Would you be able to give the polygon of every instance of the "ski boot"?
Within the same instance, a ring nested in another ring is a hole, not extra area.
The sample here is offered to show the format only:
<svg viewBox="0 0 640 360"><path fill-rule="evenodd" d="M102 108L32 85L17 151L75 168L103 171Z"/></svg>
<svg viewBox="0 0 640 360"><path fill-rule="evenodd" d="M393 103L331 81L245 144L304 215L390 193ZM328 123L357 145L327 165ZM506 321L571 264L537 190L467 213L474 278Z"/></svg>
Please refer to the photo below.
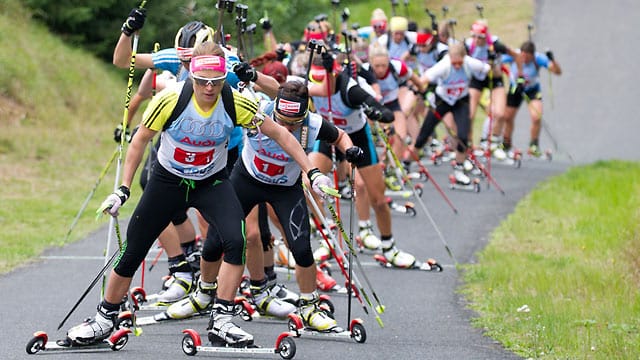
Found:
<svg viewBox="0 0 640 360"><path fill-rule="evenodd" d="M294 305L296 305L299 299L299 295L296 293L286 288L284 284L273 283L275 284L268 285L268 290L269 295L273 297Z"/></svg>
<svg viewBox="0 0 640 360"><path fill-rule="evenodd" d="M233 316L237 314L236 307L233 303L223 304L221 300L217 300L213 307L207 329L208 333L208 338L213 346L232 347L248 347L253 345L253 336L243 330L234 323L232 321Z"/></svg>
<svg viewBox="0 0 640 360"><path fill-rule="evenodd" d="M473 176L474 177L479 177L483 175L483 174L482 170L471 160L472 159L466 158L463 163L463 167L465 174L468 174Z"/></svg>
<svg viewBox="0 0 640 360"><path fill-rule="evenodd" d="M87 319L81 324L75 326L68 330L67 335L67 339L71 342L80 345L89 345L100 342L110 336L114 329L114 325L117 319L118 313L118 309L114 310L109 310L104 307L103 303L98 305L96 315L92 318Z"/></svg>
<svg viewBox="0 0 640 360"><path fill-rule="evenodd" d="M313 292L311 298L303 298L301 295L298 305L298 309L297 313L301 318L305 328L316 331L323 332L337 332L342 331L337 325L337 323L330 312L319 307L319 297L317 292Z"/></svg>
<svg viewBox="0 0 640 360"><path fill-rule="evenodd" d="M397 248L394 242L391 242L391 246L382 249L382 254L388 263L390 263L393 267L402 268L412 268L416 262L416 258L412 255Z"/></svg>
<svg viewBox="0 0 640 360"><path fill-rule="evenodd" d="M452 162L453 168L453 174L449 175L450 185L450 189L459 189L478 192L480 191L479 179L476 178L472 179L465 173L463 165L459 164L455 162Z"/></svg>
<svg viewBox="0 0 640 360"><path fill-rule="evenodd" d="M507 149L504 143L499 143L496 147L491 149L491 154L493 158L499 161L505 161L508 157L507 153Z"/></svg>
<svg viewBox="0 0 640 360"><path fill-rule="evenodd" d="M164 283L167 284L167 288L159 293L155 296L150 295L148 300L153 300L154 302L152 306L168 306L187 297L192 292L195 287L194 278L192 273L182 272L176 272L171 275L170 279Z"/></svg>
<svg viewBox="0 0 640 360"><path fill-rule="evenodd" d="M545 159L551 161L552 158L551 151L547 150L543 151L540 148L537 144L531 144L528 149L527 154L531 157L529 158L541 159Z"/></svg>
<svg viewBox="0 0 640 360"><path fill-rule="evenodd" d="M387 167L384 172L384 181L387 189L393 191L398 191L402 190L402 185L400 181L396 175L393 169L389 167Z"/></svg>
<svg viewBox="0 0 640 360"><path fill-rule="evenodd" d="M198 282L196 291L184 299L172 304L167 308L166 313L170 319L182 319L190 317L197 314L201 314L205 313L213 300L215 296L217 288L217 283L210 284L208 283L203 283L201 279Z"/></svg>
<svg viewBox="0 0 640 360"><path fill-rule="evenodd" d="M360 245L362 249L363 248L370 250L377 250L380 248L381 242L379 238L374 234L373 228L371 224L367 224L369 225L359 227L359 233L356 240Z"/></svg>
<svg viewBox="0 0 640 360"><path fill-rule="evenodd" d="M251 285L250 288L251 295L249 299L261 315L266 315L278 318L286 318L288 314L294 312L297 308L292 304L271 295L265 279L261 285Z"/></svg>
<svg viewBox="0 0 640 360"><path fill-rule="evenodd" d="M337 285L337 281L331 277L327 262L323 266L316 266L316 285L319 290L327 292L337 291L341 289L339 285Z"/></svg>

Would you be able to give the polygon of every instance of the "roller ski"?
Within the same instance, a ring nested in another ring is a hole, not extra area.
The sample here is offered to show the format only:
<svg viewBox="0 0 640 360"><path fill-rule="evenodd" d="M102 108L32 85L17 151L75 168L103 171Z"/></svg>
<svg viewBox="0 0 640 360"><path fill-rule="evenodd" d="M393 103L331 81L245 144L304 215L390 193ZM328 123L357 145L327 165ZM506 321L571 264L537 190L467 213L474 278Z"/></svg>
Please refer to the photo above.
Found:
<svg viewBox="0 0 640 360"><path fill-rule="evenodd" d="M255 345L239 346L226 346L204 345L198 332L192 329L186 329L181 332L185 334L182 341L182 350L186 355L193 356L199 352L224 353L264 354L277 354L284 359L293 359L296 353L296 345L290 332L282 332L278 337L273 348L262 348Z"/></svg>
<svg viewBox="0 0 640 360"><path fill-rule="evenodd" d="M521 150L515 149L506 149L501 143L496 150L492 154L493 164L503 164L513 166L516 168L520 168L522 163L522 154Z"/></svg>
<svg viewBox="0 0 640 360"><path fill-rule="evenodd" d="M437 166L451 161L455 159L455 151L452 145L449 137L446 137L443 141L438 147L434 147L431 153L430 160L432 164Z"/></svg>
<svg viewBox="0 0 640 360"><path fill-rule="evenodd" d="M295 337L299 337L304 335L308 336L338 338L350 338L359 343L364 343L366 340L366 332L361 319L354 319L350 322L348 331L338 326L332 312L323 307L317 294L313 294L312 298L308 299L301 298L298 309L298 311L289 315L288 327Z"/></svg>
<svg viewBox="0 0 640 360"><path fill-rule="evenodd" d="M442 266L435 260L430 258L423 262L415 260L411 265L402 267L394 265L384 255L380 254L374 255L374 260L382 266L386 268L391 268L413 270L432 271L439 272L443 271Z"/></svg>
<svg viewBox="0 0 640 360"><path fill-rule="evenodd" d="M397 213L407 215L411 217L415 217L417 213L416 212L414 203L407 201L401 204L398 202L394 201L391 197L387 196L386 201L391 210Z"/></svg>
<svg viewBox="0 0 640 360"><path fill-rule="evenodd" d="M118 317L119 305L108 304L104 302L98 305L96 315L69 329L65 339L49 342L47 334L41 331L35 333L33 338L28 343L26 349L27 353L32 354L45 350L65 350L72 349L76 350L85 349L109 348L115 351L122 349L128 341L128 334L133 331L125 328L115 331Z"/></svg>
<svg viewBox="0 0 640 360"><path fill-rule="evenodd" d="M67 337L63 339L55 341L49 341L47 332L41 331L36 331L25 347L28 354L35 354L42 351L66 351L68 350L81 352L84 351L89 351L93 352L97 350L104 349L115 351L121 350L128 342L128 334L133 332L129 329L122 328L114 332L109 336L100 340L96 340L92 342L80 342L74 341Z"/></svg>
<svg viewBox="0 0 640 360"><path fill-rule="evenodd" d="M458 190L472 191L477 193L480 192L480 180L477 178L472 178L468 176L465 172L463 165L453 162L453 174L449 175L449 179L450 187L453 190L460 189Z"/></svg>
<svg viewBox="0 0 640 360"><path fill-rule="evenodd" d="M548 149L544 150L540 148L537 144L533 144L531 145L530 145L527 151L527 160L542 160L551 161L553 156L552 155L552 151Z"/></svg>
<svg viewBox="0 0 640 360"><path fill-rule="evenodd" d="M233 317L242 311L241 307L233 303L229 303L218 300L213 306L207 330L207 336L211 346L203 346L199 335L195 330L187 329L183 331L185 335L182 342L183 351L188 355L195 355L198 351L205 352L238 353L259 353L278 354L287 359L292 358L295 354L295 345L290 333L285 332L279 335L274 348L261 348L254 344L254 340L252 335L243 330L232 321Z"/></svg>

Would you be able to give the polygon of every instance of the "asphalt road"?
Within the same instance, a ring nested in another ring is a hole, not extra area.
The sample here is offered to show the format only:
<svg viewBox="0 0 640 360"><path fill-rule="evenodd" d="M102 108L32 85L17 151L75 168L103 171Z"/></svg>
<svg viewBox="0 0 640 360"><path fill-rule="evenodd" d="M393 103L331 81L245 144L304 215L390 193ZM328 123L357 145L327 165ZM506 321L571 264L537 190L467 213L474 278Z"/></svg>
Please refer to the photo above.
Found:
<svg viewBox="0 0 640 360"><path fill-rule="evenodd" d="M632 71L640 35L633 27L640 14L640 2L632 0L617 0L613 2L566 0L562 1L537 1L536 32L535 36L539 49L552 48L564 71L562 77L552 79L553 109L548 84L543 74L546 110L545 121L558 145L553 162L525 161L520 169L494 165L494 176L507 195L501 195L494 187L487 189L484 182L480 194L455 191L446 188L449 168L429 166L433 175L461 213L454 215L431 184L425 183L424 202L459 263L472 263L476 252L486 245L490 232L511 212L518 201L540 182L564 171L570 166L605 159L637 160L637 144L633 139L640 129L632 106L639 75ZM400 247L415 254L419 258L435 258L445 267L442 273L382 269L364 254L359 257L387 311L381 316L386 327L380 328L373 317L366 315L355 301L352 315L363 318L368 337L364 345L348 339L297 338L297 359L338 358L365 359L513 359L517 357L470 325L470 319L476 315L465 307L465 301L457 291L460 284L460 275L420 205L417 204L418 217L412 218L394 213L394 233ZM56 332L56 327L82 293L103 263L102 253L106 240L106 227L75 244L45 252L40 260L0 277L1 332L0 359L26 359L25 346L35 330L45 330L53 338L64 337L64 331ZM40 354L58 359L118 359L122 358L155 359L182 357L181 330L188 327L204 332L206 318L147 327L141 337L131 337L128 345L120 352L102 351L78 354L68 352ZM253 334L260 345L271 346L277 334L287 328L285 323L256 322L241 324ZM94 314L99 295L96 288L70 318L63 330ZM515 145L526 147L529 118L521 111L517 120ZM347 304L345 296L333 295L337 318L341 326L345 326ZM166 267L162 264L147 274L146 286L149 290L157 287ZM275 355L237 355L238 358L279 358ZM543 134L541 147L554 148L549 136ZM294 289L296 284L283 273L279 278ZM219 358L233 358L225 355L208 355Z"/></svg>

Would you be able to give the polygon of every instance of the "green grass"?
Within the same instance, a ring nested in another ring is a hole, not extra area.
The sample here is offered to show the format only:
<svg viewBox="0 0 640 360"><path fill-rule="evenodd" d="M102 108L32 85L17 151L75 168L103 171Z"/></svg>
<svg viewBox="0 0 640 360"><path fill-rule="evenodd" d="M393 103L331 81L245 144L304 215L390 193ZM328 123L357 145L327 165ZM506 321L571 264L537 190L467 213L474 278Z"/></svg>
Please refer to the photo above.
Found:
<svg viewBox="0 0 640 360"><path fill-rule="evenodd" d="M478 326L486 329L488 335L503 343L506 347L525 357L556 359L636 359L640 357L640 294L639 290L640 280L638 269L640 254L640 164L612 161L571 169L565 174L541 184L518 205L514 213L493 232L489 245L478 256L478 264L466 266L464 293L480 315L474 322ZM522 305L527 305L531 312L517 312Z"/></svg>
<svg viewBox="0 0 640 360"><path fill-rule="evenodd" d="M0 33L12 36L0 36L0 48L12 50L0 52L0 117L0 197L2 201L0 212L0 272L5 272L37 256L47 247L61 245L73 219L116 146L111 136L114 127L122 119L126 84L112 66L96 60L91 54L69 47L42 27L26 21L28 14L18 6L16 0L9 0L0 5ZM112 188L115 175L115 164L104 179L72 235L72 240L78 239L105 223L104 219L99 222L94 221L94 211Z"/></svg>

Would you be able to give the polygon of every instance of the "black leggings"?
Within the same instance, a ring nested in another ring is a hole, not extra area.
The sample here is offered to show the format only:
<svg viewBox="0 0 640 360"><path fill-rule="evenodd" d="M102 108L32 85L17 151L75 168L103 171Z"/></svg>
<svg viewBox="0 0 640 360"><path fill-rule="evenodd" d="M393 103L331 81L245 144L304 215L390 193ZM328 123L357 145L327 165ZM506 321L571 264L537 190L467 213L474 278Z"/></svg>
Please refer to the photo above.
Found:
<svg viewBox="0 0 640 360"><path fill-rule="evenodd" d="M239 200L246 216L259 203L269 203L273 208L276 215L284 230L288 246L297 264L303 267L308 267L314 264L313 254L310 243L310 233L309 216L303 189L299 179L294 186L281 186L264 184L253 178L247 171L242 161L238 161L230 177L232 183L238 195Z"/></svg>
<svg viewBox="0 0 640 360"><path fill-rule="evenodd" d="M415 148L421 148L425 145L428 138L433 132L438 123L447 112L452 112L457 129L456 137L459 139L457 150L461 152L465 152L468 145L468 137L470 129L469 100L468 95L460 99L452 106L442 100L440 97L436 96L436 109L428 112L422 125L418 136L415 143Z"/></svg>
<svg viewBox="0 0 640 360"><path fill-rule="evenodd" d="M131 218L127 231L127 237L123 251L118 258L114 269L117 274L124 277L132 277L156 239L175 216L191 207L198 209L206 221L211 224L209 232L214 232L221 246L214 246L208 235L204 245L202 258L209 262L220 260L224 251L224 262L236 265L244 265L246 243L243 211L225 169L204 180L190 181L172 174L156 163L144 192Z"/></svg>

